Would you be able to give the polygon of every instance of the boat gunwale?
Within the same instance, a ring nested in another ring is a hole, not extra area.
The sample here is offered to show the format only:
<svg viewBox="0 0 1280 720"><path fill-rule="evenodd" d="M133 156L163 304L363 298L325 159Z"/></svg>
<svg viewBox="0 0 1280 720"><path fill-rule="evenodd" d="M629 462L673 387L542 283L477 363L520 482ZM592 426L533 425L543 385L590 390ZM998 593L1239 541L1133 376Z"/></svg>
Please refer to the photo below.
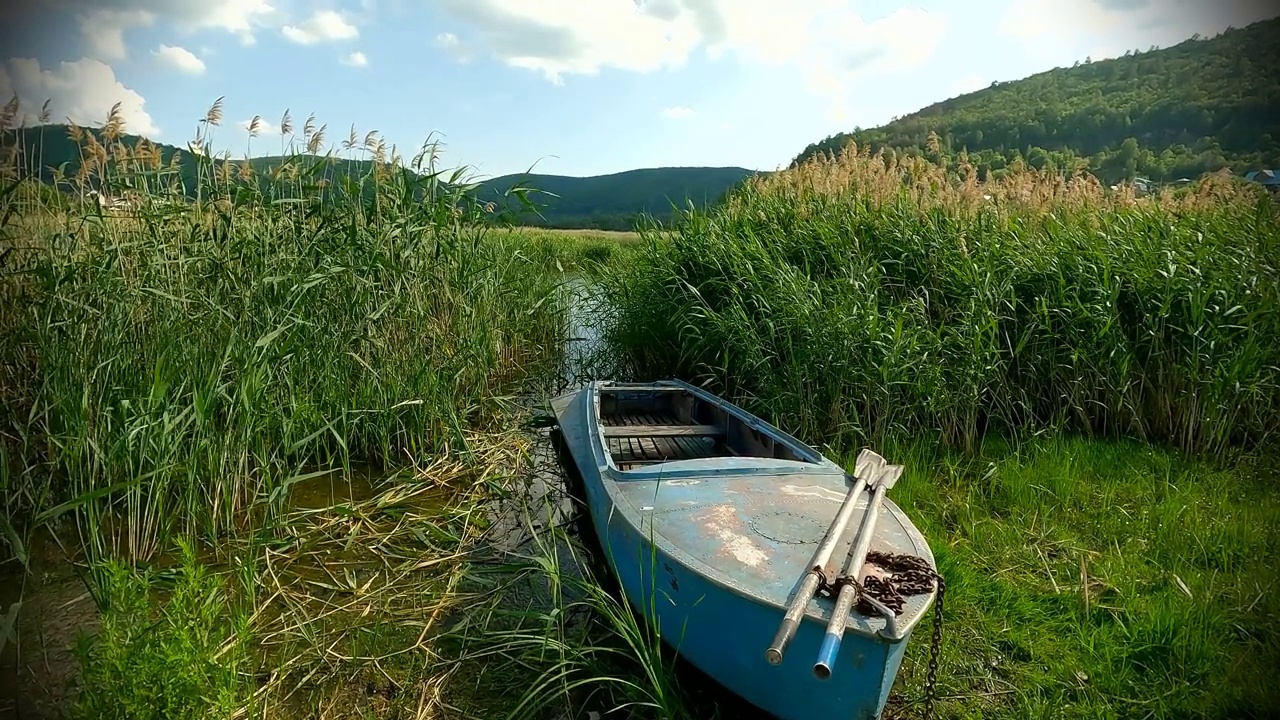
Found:
<svg viewBox="0 0 1280 720"><path fill-rule="evenodd" d="M646 534L644 517L616 487L628 482L740 474L795 475L847 475L844 469L805 443L725 400L680 380L666 380L644 384L655 387L679 387L721 407L754 429L774 435L791 445L796 452L818 458L815 462L741 456L718 457L660 463L631 470L620 470L613 461L600 425L600 391L608 387L609 381L594 381L584 388L586 433L596 471L610 503L608 523L619 514L639 537L722 590L778 610L786 610L786 603L799 585L799 576L784 601L775 600L749 588L732 583L722 571L704 562L657 531L651 521ZM935 590L930 592L916 615L899 624L897 637L886 637L880 633L888 626L885 618L852 612L846 630L865 638L891 644L904 642L923 619L936 598ZM882 509L894 515L921 556L932 567L936 568L936 561L926 539L906 514L888 498L884 498ZM801 620L825 626L834 608L834 602L818 596L807 606ZM628 392L644 392L634 383L629 383ZM755 460L757 464L732 464L736 460ZM760 464L759 460L770 460L788 465ZM665 546L657 547L656 536L662 537Z"/></svg>

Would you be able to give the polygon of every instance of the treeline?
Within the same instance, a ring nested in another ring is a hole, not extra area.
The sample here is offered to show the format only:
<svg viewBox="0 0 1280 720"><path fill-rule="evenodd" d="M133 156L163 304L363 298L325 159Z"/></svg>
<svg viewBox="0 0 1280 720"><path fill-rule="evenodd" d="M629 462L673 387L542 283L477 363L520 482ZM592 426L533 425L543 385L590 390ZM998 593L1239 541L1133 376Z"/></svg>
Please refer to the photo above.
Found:
<svg viewBox="0 0 1280 720"><path fill-rule="evenodd" d="M984 175L999 175L1018 160L1037 169L1088 169L1107 183L1142 176L1165 182L1228 168L1237 174L1280 165L1280 18L1229 31L1210 39L1194 38L1171 48L1129 52L1119 58L1096 62L1087 59L1070 68L1061 68L947 100L878 128L841 133L809 146L795 159L798 163L818 153L838 152L851 141L874 150L885 149L945 162L958 160L962 154Z"/></svg>
<svg viewBox="0 0 1280 720"><path fill-rule="evenodd" d="M135 162L152 170L146 177L152 187L162 183L168 195L197 199L202 175L232 175L252 182L267 198L324 197L349 189L368 195L372 186L359 181L373 170L375 163L364 150L326 155L314 148L293 155L202 159L187 150L126 133L56 124L0 131L0 150L18 155L10 164L47 186L59 189L67 200L83 191L98 190L109 196L143 188L112 182L110 174L92 171L108 162ZM718 203L753 172L742 168L677 167L644 169L591 177L523 174L505 176L473 183L468 190L476 201L492 204L494 221L553 228L631 230L642 216L665 221L691 206L701 208ZM407 172L408 187L438 170L425 165L411 169L383 163L383 172ZM432 187L461 189L470 179L446 171Z"/></svg>
<svg viewBox="0 0 1280 720"><path fill-rule="evenodd" d="M640 169L599 176L579 177L528 174L503 176L479 183L476 189L477 198L494 203L519 224L544 227L614 230L631 230L642 216L665 221L691 206L702 208L720 203L729 192L755 173L738 167L672 167Z"/></svg>
<svg viewBox="0 0 1280 720"><path fill-rule="evenodd" d="M559 229L581 229L615 231L633 231L644 216L640 214L596 215L581 216L556 214L549 218L531 213L521 213L514 216L508 215L499 216L494 221L500 223L511 222L522 226ZM664 223L672 218L652 216Z"/></svg>

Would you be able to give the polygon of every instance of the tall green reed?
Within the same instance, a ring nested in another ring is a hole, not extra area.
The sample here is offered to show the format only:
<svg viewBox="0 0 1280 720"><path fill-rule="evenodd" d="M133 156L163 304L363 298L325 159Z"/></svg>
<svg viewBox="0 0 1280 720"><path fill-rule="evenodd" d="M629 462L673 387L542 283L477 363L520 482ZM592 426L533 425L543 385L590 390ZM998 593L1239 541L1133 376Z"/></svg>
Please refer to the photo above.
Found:
<svg viewBox="0 0 1280 720"><path fill-rule="evenodd" d="M819 161L750 183L719 209L689 214L668 238L649 228L637 261L613 267L604 280L606 339L641 377L675 375L709 383L816 440L842 445L937 433L946 441L972 447L989 426L1018 434L1062 427L1100 435L1129 435L1211 453L1236 443L1263 441L1280 425L1280 231L1273 202L1222 177L1206 178L1197 192L1178 198L1146 198L1106 191L1087 175L1068 179L1027 170L984 185L967 166L952 174L918 159L888 160L853 149L837 159Z"/></svg>
<svg viewBox="0 0 1280 720"><path fill-rule="evenodd" d="M519 238L489 231L485 207L468 198L462 172L444 173L433 144L406 162L371 134L364 163L341 163L320 152L324 129L307 121L302 145L267 168L211 156L211 129L221 121L221 104L214 103L188 153L165 160L153 144L124 145L118 110L101 129L70 128L82 156L74 177L59 179L65 209L41 204L38 193L5 194L5 303L3 403L9 419L2 432L22 467L5 489L8 516L30 521L73 510L85 540L96 553L148 557L173 533L219 537L246 523L253 511L277 508L291 483L307 471L358 464L395 467L463 440L463 430L496 423L500 398L557 360L564 314L554 275L524 252ZM20 158L5 167L6 187L32 187L32 168ZM126 199L115 206L93 202L95 195Z"/></svg>

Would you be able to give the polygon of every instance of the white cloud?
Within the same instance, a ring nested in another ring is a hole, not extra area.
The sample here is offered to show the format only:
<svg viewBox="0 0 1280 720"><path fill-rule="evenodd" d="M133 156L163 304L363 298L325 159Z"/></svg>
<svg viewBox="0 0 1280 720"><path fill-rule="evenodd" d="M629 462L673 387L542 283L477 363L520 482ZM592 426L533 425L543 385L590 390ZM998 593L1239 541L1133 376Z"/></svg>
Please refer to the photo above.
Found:
<svg viewBox="0 0 1280 720"><path fill-rule="evenodd" d="M1219 0L1209 3L1198 0L1013 0L997 25L998 34L1022 41L1027 50L1043 60L1059 64L1067 64L1088 55L1095 59L1119 56L1129 50L1146 50L1153 45L1166 48L1197 33L1210 37L1231 26L1240 27L1275 16L1280 9L1270 0Z"/></svg>
<svg viewBox="0 0 1280 720"><path fill-rule="evenodd" d="M664 109L662 114L665 118L672 119L683 119L688 118L695 114L694 110L686 106L673 106Z"/></svg>
<svg viewBox="0 0 1280 720"><path fill-rule="evenodd" d="M989 87L990 83L985 80L981 75L971 73L962 77L951 86L951 96L954 97L966 94Z"/></svg>
<svg viewBox="0 0 1280 720"><path fill-rule="evenodd" d="M648 71L680 65L698 42L699 33L691 18L684 16L669 20L656 16L631 0L562 0L558 2L529 3L518 0L443 0L444 7L452 16L474 27L480 36L476 39L509 65L538 71L554 82L566 74L593 74L606 67L637 71ZM455 47L461 44L452 33L447 33L446 45Z"/></svg>
<svg viewBox="0 0 1280 720"><path fill-rule="evenodd" d="M460 63L468 63L471 59L471 52L469 48L463 44L455 34L448 32L438 34L435 38L435 44Z"/></svg>
<svg viewBox="0 0 1280 720"><path fill-rule="evenodd" d="M812 52L806 52L801 63L805 70L808 87L829 98L832 120L841 123L848 122L854 81L869 75L885 76L891 73L919 67L928 62L945 33L945 18L917 9L900 9L887 16L867 23L850 11L843 22L826 28L823 39Z"/></svg>
<svg viewBox="0 0 1280 720"><path fill-rule="evenodd" d="M446 33L436 41L446 47L481 44L508 65L530 69L557 83L566 75L598 73L603 67L646 73L683 66L695 51L702 50L714 59L730 54L744 61L796 67L812 90L830 95L838 105L845 101L848 85L864 74L889 72L916 66L929 58L944 31L944 19L921 10L901 9L883 18L867 21L856 12L853 0L812 0L802 3L783 3L772 0L565 0L538 2L521 0L439 0L450 15L473 30L468 38Z"/></svg>
<svg viewBox="0 0 1280 720"><path fill-rule="evenodd" d="M77 19L83 40L83 52L94 59L111 60L127 57L125 36L131 29L152 25L159 19L173 21L180 31L188 33L203 30L219 30L236 34L247 44L253 42L253 31L276 19L277 11L267 0L221 0L217 2L206 0L17 0L32 5L48 2L54 6L69 10Z"/></svg>
<svg viewBox="0 0 1280 720"><path fill-rule="evenodd" d="M257 136L271 136L280 134L280 127L258 116L257 121ZM247 134L254 123L254 119L249 119L238 122L237 126Z"/></svg>
<svg viewBox="0 0 1280 720"><path fill-rule="evenodd" d="M264 0L218 0L214 2L200 2L200 0L185 0L202 8L197 24L201 27L216 28L239 35L242 41L251 45L254 41L252 32L255 28L264 25L277 15L276 8Z"/></svg>
<svg viewBox="0 0 1280 720"><path fill-rule="evenodd" d="M55 122L66 117L77 124L99 126L105 121L113 105L118 102L127 132L154 137L160 133L146 109L144 97L117 81L112 68L99 60L83 58L75 62L62 62L55 68L42 69L38 60L31 58L10 58L0 69L0 97L12 97L16 94L28 114L38 113L38 109L46 100L50 101L50 111Z"/></svg>
<svg viewBox="0 0 1280 720"><path fill-rule="evenodd" d="M297 26L287 25L282 28L282 34L290 41L301 44L312 44L320 42L352 39L358 37L358 29L336 12L327 10L317 12L308 19Z"/></svg>
<svg viewBox="0 0 1280 720"><path fill-rule="evenodd" d="M92 57L107 60L123 59L128 55L124 37L125 31L134 27L153 25L155 18L155 13L139 9L97 9L80 14L77 19L84 38L86 53Z"/></svg>
<svg viewBox="0 0 1280 720"><path fill-rule="evenodd" d="M344 56L341 60L342 63L353 67L364 67L368 65L368 61L367 56L362 52L356 51Z"/></svg>
<svg viewBox="0 0 1280 720"><path fill-rule="evenodd" d="M191 52L179 46L171 46L162 44L157 51L152 51L161 61L172 68L182 72L197 75L205 72L206 67L203 61Z"/></svg>

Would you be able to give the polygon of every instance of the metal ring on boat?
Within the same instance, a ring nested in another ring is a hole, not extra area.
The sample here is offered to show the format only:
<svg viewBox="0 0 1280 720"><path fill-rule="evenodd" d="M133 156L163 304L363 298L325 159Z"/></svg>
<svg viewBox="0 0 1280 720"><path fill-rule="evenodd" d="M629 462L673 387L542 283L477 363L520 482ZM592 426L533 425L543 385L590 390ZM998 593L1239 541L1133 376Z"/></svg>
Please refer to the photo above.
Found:
<svg viewBox="0 0 1280 720"><path fill-rule="evenodd" d="M749 524L752 530L764 538L784 544L801 545L818 543L826 533L827 526L811 517L785 511L775 511L751 517Z"/></svg>

